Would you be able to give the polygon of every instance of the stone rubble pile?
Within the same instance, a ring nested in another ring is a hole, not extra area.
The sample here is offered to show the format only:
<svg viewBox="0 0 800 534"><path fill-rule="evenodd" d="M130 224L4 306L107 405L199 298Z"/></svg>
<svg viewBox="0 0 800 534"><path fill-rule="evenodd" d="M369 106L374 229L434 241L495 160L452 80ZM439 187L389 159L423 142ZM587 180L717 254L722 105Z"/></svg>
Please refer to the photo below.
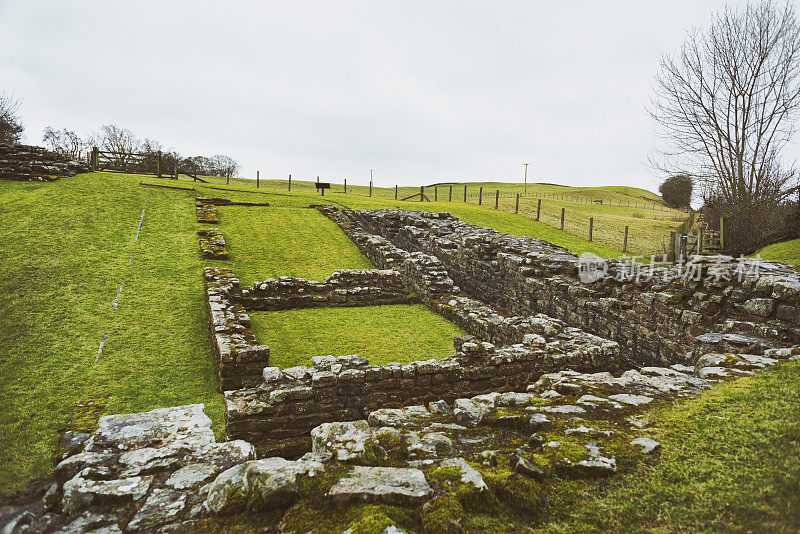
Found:
<svg viewBox="0 0 800 534"><path fill-rule="evenodd" d="M77 161L68 156L50 151L43 147L15 144L0 144L0 179L24 181L49 181L66 176L72 176L90 171L88 163Z"/></svg>

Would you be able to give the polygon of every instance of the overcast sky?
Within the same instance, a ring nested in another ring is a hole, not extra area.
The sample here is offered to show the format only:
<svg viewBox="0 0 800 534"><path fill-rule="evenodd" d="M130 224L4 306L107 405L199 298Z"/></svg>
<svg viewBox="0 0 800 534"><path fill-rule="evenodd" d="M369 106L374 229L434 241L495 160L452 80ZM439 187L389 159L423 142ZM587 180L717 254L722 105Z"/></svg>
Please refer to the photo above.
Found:
<svg viewBox="0 0 800 534"><path fill-rule="evenodd" d="M523 162L529 162L529 180L572 185L633 185L657 190L658 178L645 163L654 143L653 124L646 111L661 52L679 49L688 27L705 24L726 3L713 0L522 2L411 1L153 2L0 0L0 88L22 98L21 112L27 142L40 145L42 130L49 125L85 134L111 122L187 155L225 153L240 162L243 176L304 177L366 183L373 168L377 185L415 185L446 180L522 181ZM796 142L788 154L797 157Z"/></svg>

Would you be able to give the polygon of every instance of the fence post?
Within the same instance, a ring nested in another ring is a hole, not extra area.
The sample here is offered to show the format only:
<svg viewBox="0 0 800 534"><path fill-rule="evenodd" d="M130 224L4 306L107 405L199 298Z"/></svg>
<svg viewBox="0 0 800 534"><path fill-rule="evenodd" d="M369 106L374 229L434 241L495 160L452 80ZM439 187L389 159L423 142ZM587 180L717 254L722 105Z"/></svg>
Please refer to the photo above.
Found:
<svg viewBox="0 0 800 534"><path fill-rule="evenodd" d="M288 191L291 191L291 174L289 174L288 177Z"/></svg>
<svg viewBox="0 0 800 534"><path fill-rule="evenodd" d="M518 194L517 192L516 197L515 214L518 214L519 206L519 192Z"/></svg>
<svg viewBox="0 0 800 534"><path fill-rule="evenodd" d="M624 239L622 252L625 253L627 250L628 241L629 227L625 225L624 235Z"/></svg>
<svg viewBox="0 0 800 534"><path fill-rule="evenodd" d="M676 232L670 232L670 243L668 251L668 261L675 261L676 257Z"/></svg>
<svg viewBox="0 0 800 534"><path fill-rule="evenodd" d="M453 185L449 186L449 195L448 202L452 202L452 186Z"/></svg>
<svg viewBox="0 0 800 534"><path fill-rule="evenodd" d="M398 185L396 185L395 190L395 200L399 199L398 198Z"/></svg>
<svg viewBox="0 0 800 534"><path fill-rule="evenodd" d="M464 200L463 200L466 204L467 200L467 185L465 185L464 188Z"/></svg>
<svg viewBox="0 0 800 534"><path fill-rule="evenodd" d="M719 230L720 244L721 252L724 252L724 224L725 218L724 216L720 216L720 232Z"/></svg>
<svg viewBox="0 0 800 534"><path fill-rule="evenodd" d="M479 206L482 205L482 185L479 189L479 197L478 204Z"/></svg>
<svg viewBox="0 0 800 534"><path fill-rule="evenodd" d="M434 201L437 202L438 202L438 186L434 186Z"/></svg>
<svg viewBox="0 0 800 534"><path fill-rule="evenodd" d="M542 202L541 197L539 200L538 198L537 208L536 221L540 221L540 217L541 207Z"/></svg>
<svg viewBox="0 0 800 534"><path fill-rule="evenodd" d="M259 188L260 182L260 170L257 170L257 188Z"/></svg>
<svg viewBox="0 0 800 534"><path fill-rule="evenodd" d="M495 209L498 209L499 205L499 190L496 190L495 207Z"/></svg>
<svg viewBox="0 0 800 534"><path fill-rule="evenodd" d="M565 215L565 208L562 207L561 212L561 224L560 229L563 230L564 230Z"/></svg>
<svg viewBox="0 0 800 534"><path fill-rule="evenodd" d="M593 232L593 217L590 217L589 226L589 242L592 242Z"/></svg>
<svg viewBox="0 0 800 534"><path fill-rule="evenodd" d="M420 186L420 202L424 201L424 186Z"/></svg>
<svg viewBox="0 0 800 534"><path fill-rule="evenodd" d="M344 193L347 193L347 181L345 177L344 180Z"/></svg>
<svg viewBox="0 0 800 534"><path fill-rule="evenodd" d="M372 180L370 180L369 189L369 197L373 197L372 196L373 183Z"/></svg>
<svg viewBox="0 0 800 534"><path fill-rule="evenodd" d="M158 152L157 170L158 178L162 178L161 164L162 162L162 153L160 149Z"/></svg>

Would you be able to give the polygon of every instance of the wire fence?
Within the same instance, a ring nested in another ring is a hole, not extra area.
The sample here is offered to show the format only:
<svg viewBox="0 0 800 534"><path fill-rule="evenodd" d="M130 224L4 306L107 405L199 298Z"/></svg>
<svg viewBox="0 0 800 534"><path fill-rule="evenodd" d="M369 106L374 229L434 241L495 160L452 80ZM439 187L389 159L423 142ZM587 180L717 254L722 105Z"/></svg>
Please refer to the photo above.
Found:
<svg viewBox="0 0 800 534"><path fill-rule="evenodd" d="M345 180L340 183L294 179L290 177L285 180L257 179L255 186L297 192L319 192L324 195L345 194L389 200L411 200L479 205L522 215L580 238L632 255L657 255L667 253L671 233L688 216L683 212L646 199L626 199L611 195L605 197L551 192L531 192L527 196L513 191L468 184L440 184L416 187L406 186L382 187L349 183ZM252 186L253 180L245 180Z"/></svg>

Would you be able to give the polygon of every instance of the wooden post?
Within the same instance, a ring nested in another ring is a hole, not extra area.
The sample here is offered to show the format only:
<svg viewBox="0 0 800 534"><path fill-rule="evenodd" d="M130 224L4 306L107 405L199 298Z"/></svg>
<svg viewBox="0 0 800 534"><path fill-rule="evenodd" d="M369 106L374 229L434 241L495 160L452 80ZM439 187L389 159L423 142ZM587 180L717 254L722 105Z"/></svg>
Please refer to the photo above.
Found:
<svg viewBox="0 0 800 534"><path fill-rule="evenodd" d="M420 201L421 203L424 199L424 186L420 186Z"/></svg>
<svg viewBox="0 0 800 534"><path fill-rule="evenodd" d="M720 225L719 235L721 252L724 251L724 225L725 217L721 215L720 220Z"/></svg>
<svg viewBox="0 0 800 534"><path fill-rule="evenodd" d="M542 202L541 198L539 198L537 204L537 210L536 221L540 221L540 217L541 207Z"/></svg>
<svg viewBox="0 0 800 534"><path fill-rule="evenodd" d="M288 190L291 191L291 174L289 174L288 177Z"/></svg>
<svg viewBox="0 0 800 534"><path fill-rule="evenodd" d="M162 165L162 153L160 149L158 152L157 170L158 178L162 178L161 163Z"/></svg>
<svg viewBox="0 0 800 534"><path fill-rule="evenodd" d="M668 251L668 261L675 261L676 257L676 232L670 232L670 243Z"/></svg>
<svg viewBox="0 0 800 534"><path fill-rule="evenodd" d="M396 185L395 190L395 200L399 199L398 198L398 185Z"/></svg>
<svg viewBox="0 0 800 534"><path fill-rule="evenodd" d="M438 202L438 186L434 186L434 201L437 202Z"/></svg>
<svg viewBox="0 0 800 534"><path fill-rule="evenodd" d="M449 186L449 193L448 202L452 202L452 189L453 185Z"/></svg>
<svg viewBox="0 0 800 534"><path fill-rule="evenodd" d="M624 235L623 249L622 250L623 253L627 251L628 239L629 230L629 226L625 226Z"/></svg>
<svg viewBox="0 0 800 534"><path fill-rule="evenodd" d="M496 190L495 207L495 209L498 209L499 205L499 190Z"/></svg>
<svg viewBox="0 0 800 534"><path fill-rule="evenodd" d="M467 202L467 185L465 185L464 188L464 202Z"/></svg>
<svg viewBox="0 0 800 534"><path fill-rule="evenodd" d="M479 195L478 204L479 206L482 205L482 185L479 189Z"/></svg>
<svg viewBox="0 0 800 534"><path fill-rule="evenodd" d="M257 188L259 188L260 182L260 170L257 170Z"/></svg>
<svg viewBox="0 0 800 534"><path fill-rule="evenodd" d="M589 242L592 242L593 232L593 217L590 217L589 228Z"/></svg>
<svg viewBox="0 0 800 534"><path fill-rule="evenodd" d="M344 193L347 193L347 181L345 177L344 182Z"/></svg>
<svg viewBox="0 0 800 534"><path fill-rule="evenodd" d="M564 230L565 214L565 208L562 207L561 212L561 230Z"/></svg>
<svg viewBox="0 0 800 534"><path fill-rule="evenodd" d="M369 189L369 197L373 197L372 196L373 183L372 180L370 180Z"/></svg>
<svg viewBox="0 0 800 534"><path fill-rule="evenodd" d="M518 214L519 206L519 192L518 194L517 192L516 197L515 214Z"/></svg>
<svg viewBox="0 0 800 534"><path fill-rule="evenodd" d="M703 235L702 226L700 226L698 231L697 252L698 255L702 255L702 247Z"/></svg>

